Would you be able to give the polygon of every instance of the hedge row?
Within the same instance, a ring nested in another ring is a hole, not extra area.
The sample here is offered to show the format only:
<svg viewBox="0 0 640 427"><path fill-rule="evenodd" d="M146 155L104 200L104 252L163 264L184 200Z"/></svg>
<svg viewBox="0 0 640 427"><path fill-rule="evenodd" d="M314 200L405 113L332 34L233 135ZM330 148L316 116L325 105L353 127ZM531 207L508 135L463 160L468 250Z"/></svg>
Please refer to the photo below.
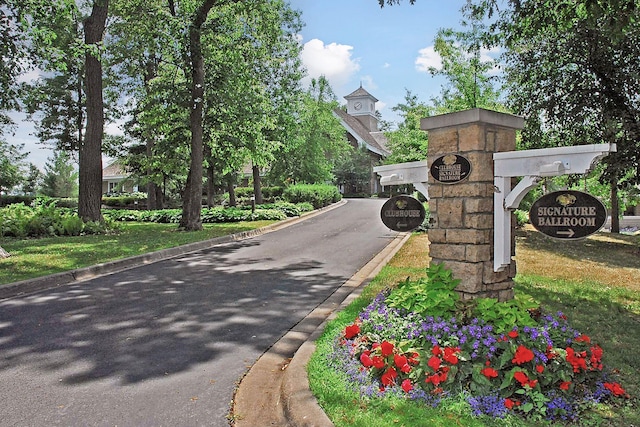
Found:
<svg viewBox="0 0 640 427"><path fill-rule="evenodd" d="M272 204L258 205L254 211L246 207L238 208L230 207L224 208L220 207L208 208L203 209L201 213L201 221L204 223L220 223L246 221L267 220L281 220L290 217L298 216L307 211L312 210L311 204L296 204L280 202ZM129 221L146 222L169 223L179 223L182 212L180 209L165 209L161 210L146 211L144 210L107 210L103 211L103 216L114 221Z"/></svg>
<svg viewBox="0 0 640 427"><path fill-rule="evenodd" d="M284 199L292 203L308 202L312 204L315 209L318 209L336 202L340 201L342 197L336 186L331 185L311 184L299 184L288 187L283 194Z"/></svg>

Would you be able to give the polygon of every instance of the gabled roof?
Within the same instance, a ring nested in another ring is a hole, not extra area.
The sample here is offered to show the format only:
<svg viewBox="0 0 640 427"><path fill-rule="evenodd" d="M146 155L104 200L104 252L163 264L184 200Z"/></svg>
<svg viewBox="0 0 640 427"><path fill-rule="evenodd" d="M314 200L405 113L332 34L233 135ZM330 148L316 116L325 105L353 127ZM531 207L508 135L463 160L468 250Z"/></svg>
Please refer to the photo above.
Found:
<svg viewBox="0 0 640 427"><path fill-rule="evenodd" d="M383 156L387 156L391 153L386 147L387 140L383 132L369 132L365 126L356 118L348 114L343 109L335 109L333 112L336 117L340 120L344 128L357 140L359 145L364 145L369 150Z"/></svg>
<svg viewBox="0 0 640 427"><path fill-rule="evenodd" d="M373 99L375 103L379 100L376 98L368 92L361 86L357 89L357 90L348 95L347 94L344 98L348 100L352 98L363 97L369 97Z"/></svg>
<svg viewBox="0 0 640 427"><path fill-rule="evenodd" d="M102 174L103 180L110 179L124 178L128 177L128 175L118 160L112 162L102 170Z"/></svg>

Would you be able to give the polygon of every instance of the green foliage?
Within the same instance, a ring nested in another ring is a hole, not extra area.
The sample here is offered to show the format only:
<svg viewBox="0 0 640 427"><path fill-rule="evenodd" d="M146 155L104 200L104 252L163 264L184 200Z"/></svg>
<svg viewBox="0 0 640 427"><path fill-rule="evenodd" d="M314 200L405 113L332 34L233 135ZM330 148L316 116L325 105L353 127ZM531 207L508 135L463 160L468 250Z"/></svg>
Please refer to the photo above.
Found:
<svg viewBox="0 0 640 427"><path fill-rule="evenodd" d="M460 279L454 279L451 270L447 269L443 263L433 263L427 270L427 277L412 281L408 278L397 286L387 298L389 306L396 308L414 312L424 316L428 315L436 317L448 318L456 315L459 299L459 295L455 290L456 286L460 283Z"/></svg>
<svg viewBox="0 0 640 427"><path fill-rule="evenodd" d="M419 102L417 96L407 90L405 96L405 103L393 107L392 110L396 112L402 117L403 121L398 124L397 130L385 133L388 140L387 145L391 152L384 162L390 164L425 160L427 155L427 132L420 129L420 119L433 115L432 108L421 102Z"/></svg>
<svg viewBox="0 0 640 427"><path fill-rule="evenodd" d="M75 169L74 164L69 153L62 151L55 151L53 157L49 158L45 166L45 174L43 180L42 193L47 196L52 197L58 197L69 198L78 196L78 173Z"/></svg>
<svg viewBox="0 0 640 427"><path fill-rule="evenodd" d="M526 224L529 223L529 216L528 211L517 209L514 212L514 213L516 220L516 225L517 227L521 227Z"/></svg>
<svg viewBox="0 0 640 427"><path fill-rule="evenodd" d="M132 194L125 194L114 196L102 196L102 204L111 207L132 207L136 202L140 202L145 201L146 203L147 195L144 193L136 193Z"/></svg>
<svg viewBox="0 0 640 427"><path fill-rule="evenodd" d="M539 304L531 298L519 297L520 298L502 302L492 298L481 298L474 300L473 315L492 325L496 333L502 334L511 330L515 324L520 327L533 326L537 324L536 320L532 317L532 313L539 309Z"/></svg>
<svg viewBox="0 0 640 427"><path fill-rule="evenodd" d="M79 218L75 210L57 206L57 199L39 198L33 202L33 206L27 206L23 203L15 204L0 209L0 236L14 237L18 238L55 236L106 233L115 227L111 222L102 223L98 222L94 223L89 222L85 223Z"/></svg>
<svg viewBox="0 0 640 427"><path fill-rule="evenodd" d="M273 208L261 208L257 209L253 213L250 209L229 207L226 208L218 207L202 209L201 214L201 219L203 223L225 223L247 221L269 220L274 221L282 220L287 218L286 211L293 212L290 207L286 206L281 210L276 204ZM169 209L148 211L146 210L122 210L106 210L102 213L104 217L114 221L129 221L144 222L167 223L179 223L183 212L179 209Z"/></svg>
<svg viewBox="0 0 640 427"><path fill-rule="evenodd" d="M290 136L290 140L275 153L275 157L268 175L272 182L299 183L320 183L333 181L333 170L337 160L341 158L351 149L346 139L344 129L337 118L333 115L333 110L339 107L328 81L323 77L312 80L312 84L306 93L302 95L302 104L298 113L299 117L295 130Z"/></svg>
<svg viewBox="0 0 640 427"><path fill-rule="evenodd" d="M21 203L26 205L30 205L34 199L34 196L12 195L2 195L0 198L0 207L8 206L12 204L19 204Z"/></svg>
<svg viewBox="0 0 640 427"><path fill-rule="evenodd" d="M22 153L22 149L24 148L24 144L16 145L10 144L0 139L0 193L10 190L22 181L26 174L26 165L24 160L29 153Z"/></svg>
<svg viewBox="0 0 640 427"><path fill-rule="evenodd" d="M287 187L283 194L284 199L292 203L302 203L304 202L311 203L315 209L318 209L341 200L342 197L337 188L337 187L331 185L315 184L299 184Z"/></svg>

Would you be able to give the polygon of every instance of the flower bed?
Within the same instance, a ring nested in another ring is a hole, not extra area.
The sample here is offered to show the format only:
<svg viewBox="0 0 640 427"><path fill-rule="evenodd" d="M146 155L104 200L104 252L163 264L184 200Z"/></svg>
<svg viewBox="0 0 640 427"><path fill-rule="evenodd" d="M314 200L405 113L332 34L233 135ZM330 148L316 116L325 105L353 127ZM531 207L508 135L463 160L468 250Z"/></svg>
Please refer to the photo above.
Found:
<svg viewBox="0 0 640 427"><path fill-rule="evenodd" d="M612 402L629 397L612 372L604 368L602 348L587 336L573 329L562 313L548 314L539 309L528 311L528 320L508 328L485 321L499 311L509 318L524 319L518 304L477 301L465 305L453 300L451 304L443 304L442 294L452 299L451 292L457 282L443 272L442 266L435 265L428 270L430 280L423 285L438 295L431 295L439 313L444 305L451 309L443 316L429 316L428 298L416 294L416 285L400 287L394 291L381 293L360 314L357 320L336 338L330 360L331 366L349 376L349 383L357 387L362 396L377 397L392 393L435 406L446 396L464 396L474 414L501 418L510 413L532 419L544 419L556 421L575 421L584 410L599 402ZM420 313L411 310L410 298L420 303ZM412 291L414 296L402 297L396 293ZM402 301L402 307L393 307L392 303ZM505 314L504 305L512 315Z"/></svg>

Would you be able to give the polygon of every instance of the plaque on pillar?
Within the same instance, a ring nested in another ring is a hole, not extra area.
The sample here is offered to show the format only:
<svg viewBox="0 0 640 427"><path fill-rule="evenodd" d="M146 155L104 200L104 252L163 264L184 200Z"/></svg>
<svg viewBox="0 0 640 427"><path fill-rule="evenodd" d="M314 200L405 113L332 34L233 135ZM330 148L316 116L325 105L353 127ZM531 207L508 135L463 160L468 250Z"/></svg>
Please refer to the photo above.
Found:
<svg viewBox="0 0 640 427"><path fill-rule="evenodd" d="M445 184L454 184L465 180L471 172L471 162L466 158L457 154L447 154L437 158L432 164L430 170L431 174L436 181Z"/></svg>

